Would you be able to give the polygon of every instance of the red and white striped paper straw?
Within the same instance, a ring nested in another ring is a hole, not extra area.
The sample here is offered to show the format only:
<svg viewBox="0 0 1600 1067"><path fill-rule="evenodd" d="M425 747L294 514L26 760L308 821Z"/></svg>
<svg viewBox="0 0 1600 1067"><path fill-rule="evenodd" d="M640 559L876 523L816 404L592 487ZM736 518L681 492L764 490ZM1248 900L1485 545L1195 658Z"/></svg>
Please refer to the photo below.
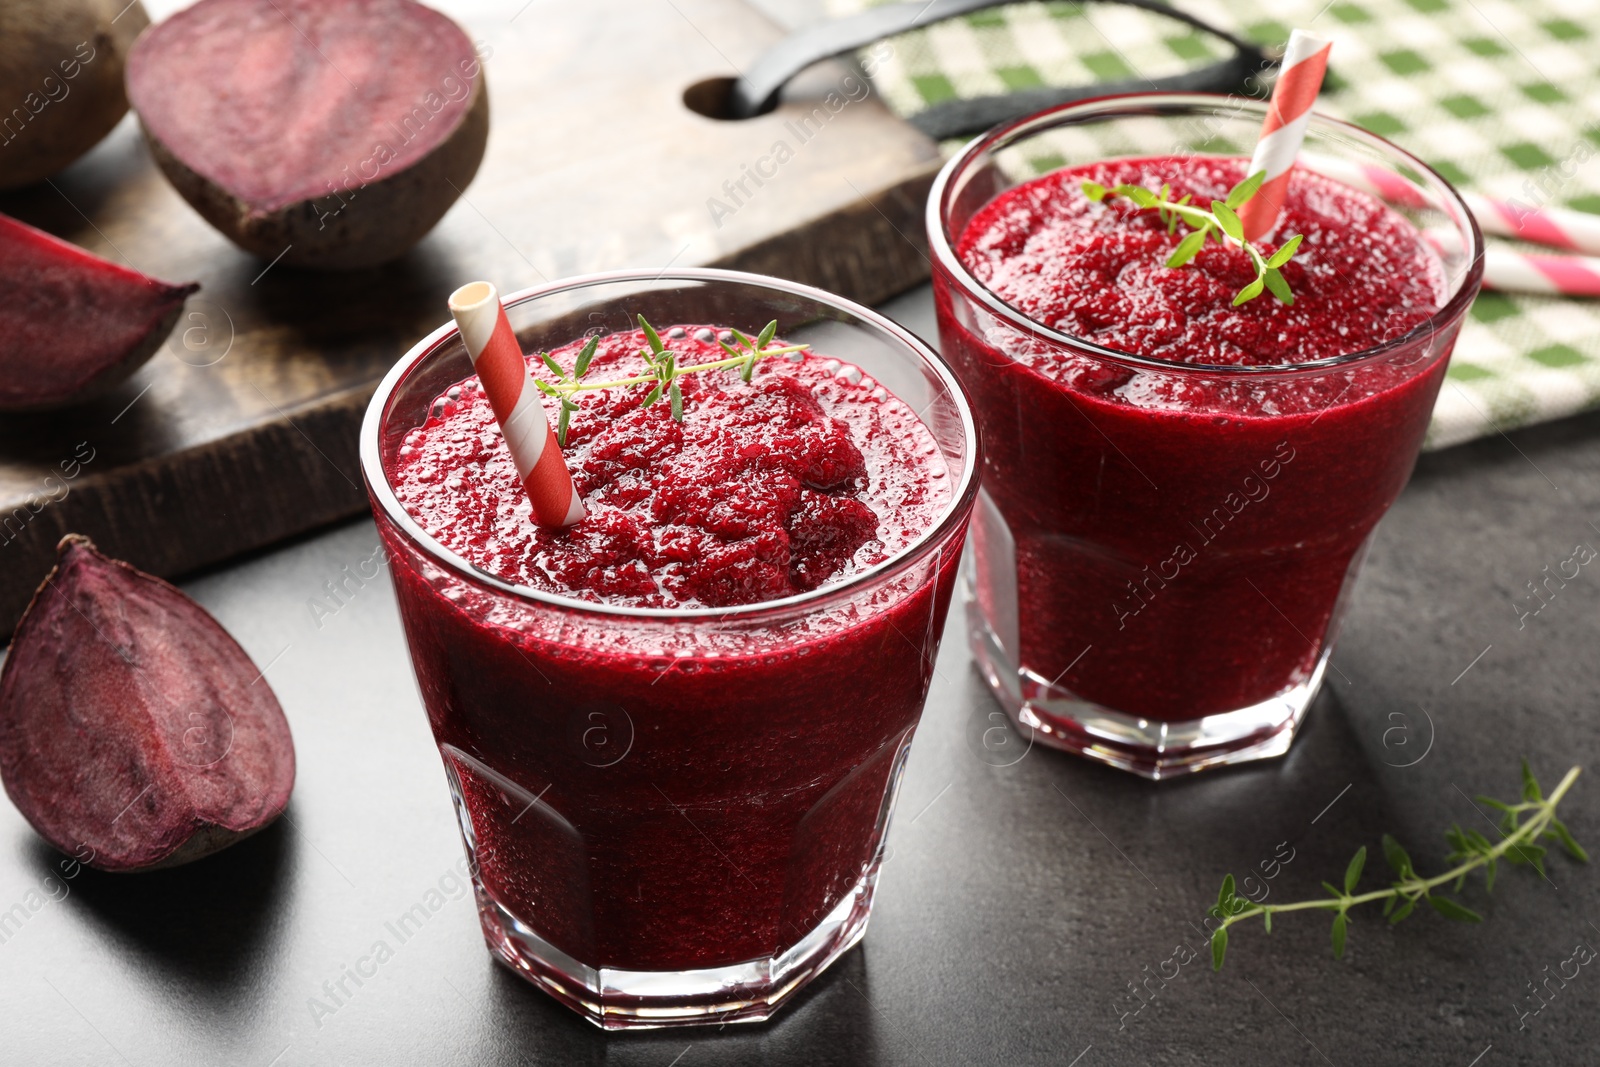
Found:
<svg viewBox="0 0 1600 1067"><path fill-rule="evenodd" d="M1559 208L1525 209L1518 205L1470 193L1460 194L1485 233L1582 253L1600 253L1600 216ZM1498 246L1485 250L1483 287L1490 290L1564 296L1600 297L1600 259L1589 255L1574 256L1529 254ZM1396 205L1414 208L1428 207L1423 194L1405 178L1379 165L1307 153L1301 162L1307 168ZM1439 234L1429 233L1430 240L1442 250L1450 243Z"/></svg>
<svg viewBox="0 0 1600 1067"><path fill-rule="evenodd" d="M1544 255L1523 253L1504 248L1494 248L1485 252L1483 284L1485 288L1502 291L1580 297L1600 297L1600 258L1574 255Z"/></svg>
<svg viewBox="0 0 1600 1067"><path fill-rule="evenodd" d="M1324 79L1331 42L1308 31L1296 29L1291 34L1262 129L1262 134L1250 163L1249 174L1265 171L1266 179L1258 192L1241 207L1239 214L1247 240L1255 241L1268 233L1276 223L1284 201L1290 176L1310 121L1311 110Z"/></svg>
<svg viewBox="0 0 1600 1067"><path fill-rule="evenodd" d="M463 286L449 296L449 306L533 507L534 523L549 530L571 526L584 518L585 511L524 358L495 286L480 280Z"/></svg>
<svg viewBox="0 0 1600 1067"><path fill-rule="evenodd" d="M1522 240L1554 248L1591 255L1600 255L1600 215L1557 207L1529 207L1512 200L1500 200L1470 192L1462 192L1461 196L1486 234ZM1416 208L1427 206L1415 186L1399 175L1379 165L1306 153L1301 162L1308 168L1397 205Z"/></svg>
<svg viewBox="0 0 1600 1067"><path fill-rule="evenodd" d="M1488 234L1528 241L1532 243L1593 255L1600 254L1600 215L1555 207L1525 208L1512 202L1496 200L1473 193L1462 193L1463 199L1478 220L1483 231Z"/></svg>
<svg viewBox="0 0 1600 1067"><path fill-rule="evenodd" d="M1487 290L1571 297L1600 297L1600 257L1532 254L1501 247L1492 247L1485 250L1483 286ZM1456 236L1454 231L1430 230L1425 232L1429 241L1443 254Z"/></svg>

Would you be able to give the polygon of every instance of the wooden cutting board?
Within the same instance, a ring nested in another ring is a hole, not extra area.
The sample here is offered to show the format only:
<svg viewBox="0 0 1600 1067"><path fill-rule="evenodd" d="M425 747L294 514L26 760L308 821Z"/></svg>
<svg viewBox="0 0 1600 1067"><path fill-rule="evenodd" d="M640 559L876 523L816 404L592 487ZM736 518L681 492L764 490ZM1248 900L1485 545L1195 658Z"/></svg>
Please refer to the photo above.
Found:
<svg viewBox="0 0 1600 1067"><path fill-rule="evenodd" d="M492 116L487 154L475 180L433 233L400 262L356 274L317 274L270 265L236 249L189 208L155 169L131 115L98 148L50 183L0 197L0 210L161 279L202 283L167 347L117 392L89 406L48 416L0 417L0 640L9 635L65 532L87 533L107 552L160 575L179 575L362 511L367 505L357 465L358 424L377 381L414 342L446 319L445 296L460 283L483 276L507 292L579 273L628 267L717 265L781 275L871 303L900 292L928 275L921 209L939 158L935 145L890 114L841 68L818 68L797 88L807 97L743 123L707 118L685 106L685 88L735 71L781 35L779 29L739 0L537 0L528 3L434 1L463 25L485 58ZM745 175L756 166L769 175L759 186Z"/></svg>

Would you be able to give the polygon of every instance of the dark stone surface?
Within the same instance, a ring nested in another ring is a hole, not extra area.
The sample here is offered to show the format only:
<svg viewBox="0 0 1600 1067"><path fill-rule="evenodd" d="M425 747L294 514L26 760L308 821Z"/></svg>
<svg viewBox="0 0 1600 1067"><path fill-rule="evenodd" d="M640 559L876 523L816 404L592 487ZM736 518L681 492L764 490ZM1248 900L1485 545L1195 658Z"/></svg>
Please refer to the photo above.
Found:
<svg viewBox="0 0 1600 1067"><path fill-rule="evenodd" d="M869 937L770 1025L606 1036L489 960L468 898L449 899L412 939L397 945L383 925L449 879L462 856L440 766L420 708L390 590L380 579L319 625L307 601L377 548L371 523L355 523L185 583L267 670L296 733L300 775L288 817L266 833L192 867L140 876L83 873L71 880L9 805L0 805L0 1004L0 1063L319 1065L388 1063L702 1065L957 1064L1573 1064L1594 1062L1600 965L1585 966L1520 1033L1513 1005L1585 941L1600 947L1600 873L1553 856L1547 882L1525 870L1504 871L1492 897L1475 884L1463 895L1488 921L1470 928L1424 913L1391 930L1374 911L1357 912L1345 961L1331 959L1324 915L1283 916L1269 938L1258 927L1239 930L1221 975L1196 958L1138 1014L1127 984L1145 979L1183 943L1204 951L1197 929L1223 875L1294 852L1270 884L1273 901L1311 895L1385 829L1399 835L1426 870L1438 870L1450 821L1492 832L1467 798L1482 791L1511 798L1523 753L1550 784L1572 763L1598 769L1600 572L1589 566L1521 629L1512 598L1581 543L1600 546L1600 416L1588 416L1428 456L1377 537L1326 686L1292 752L1281 761L1156 785L1040 748L1003 767L974 741L995 709L968 663L959 611L954 612L911 760ZM395 953L331 1015L316 1018L307 1002L382 937ZM1585 775L1566 807L1578 838L1600 845L1600 776ZM894 307L916 330L932 334L925 291Z"/></svg>

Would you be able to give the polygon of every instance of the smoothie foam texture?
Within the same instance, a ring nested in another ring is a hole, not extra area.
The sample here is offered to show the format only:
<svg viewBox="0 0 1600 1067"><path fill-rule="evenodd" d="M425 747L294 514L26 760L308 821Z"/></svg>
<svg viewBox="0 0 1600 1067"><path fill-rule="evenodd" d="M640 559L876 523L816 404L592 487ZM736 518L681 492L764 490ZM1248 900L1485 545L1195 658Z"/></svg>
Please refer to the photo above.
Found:
<svg viewBox="0 0 1600 1067"><path fill-rule="evenodd" d="M572 529L554 533L537 529L487 400L472 377L451 388L423 426L410 431L392 476L397 497L424 528L471 563L506 580L560 595L631 607L724 607L781 599L848 577L893 556L934 525L950 499L949 473L930 433L910 408L856 368L811 352L798 361L774 360L758 364L748 385L733 370L682 377L685 418L675 422L666 403L642 406L645 384L590 393L571 424L564 454L589 515ZM623 377L640 371L641 330L603 336L588 377ZM671 344L684 364L722 358L711 331L691 325ZM551 354L568 372L585 340L581 338Z"/></svg>
<svg viewBox="0 0 1600 1067"><path fill-rule="evenodd" d="M1245 160L1156 158L1110 161L1063 169L1007 190L973 216L956 251L978 280L1026 316L1064 333L1133 354L1192 364L1263 365L1296 363L1362 350L1409 332L1439 308L1444 291L1442 268L1410 222L1372 197L1303 171L1289 188L1274 239L1256 243L1269 256L1292 234L1304 235L1299 253L1281 268L1295 298L1293 305L1263 298L1235 307L1233 296L1256 276L1248 257L1237 248L1209 242L1187 267L1167 268L1166 261L1188 230L1171 233L1154 211L1141 211L1123 197L1095 203L1080 189L1084 180L1110 187L1126 183L1156 190L1170 182L1174 201L1189 193L1201 205L1223 197L1245 174Z"/></svg>

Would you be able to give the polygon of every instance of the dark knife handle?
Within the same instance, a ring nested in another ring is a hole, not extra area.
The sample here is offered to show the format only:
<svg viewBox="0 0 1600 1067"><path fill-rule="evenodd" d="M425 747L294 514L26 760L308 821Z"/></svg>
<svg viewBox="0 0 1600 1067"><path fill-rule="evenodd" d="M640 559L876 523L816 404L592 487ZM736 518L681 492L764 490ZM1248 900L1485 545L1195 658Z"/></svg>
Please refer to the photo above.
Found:
<svg viewBox="0 0 1600 1067"><path fill-rule="evenodd" d="M912 116L909 121L930 136L939 139L976 134L998 123L1061 103L1097 96L1139 91L1238 91L1249 79L1277 65L1278 57L1236 35L1156 0L1096 0L1121 3L1180 21L1230 44L1235 53L1217 63L1172 76L1074 86L1037 88L1002 95L938 103ZM921 0L872 8L857 15L804 28L788 36L760 56L732 86L728 103L732 118L748 118L772 110L784 85L798 73L821 61L853 51L881 39L964 14L1003 5L1015 0Z"/></svg>

